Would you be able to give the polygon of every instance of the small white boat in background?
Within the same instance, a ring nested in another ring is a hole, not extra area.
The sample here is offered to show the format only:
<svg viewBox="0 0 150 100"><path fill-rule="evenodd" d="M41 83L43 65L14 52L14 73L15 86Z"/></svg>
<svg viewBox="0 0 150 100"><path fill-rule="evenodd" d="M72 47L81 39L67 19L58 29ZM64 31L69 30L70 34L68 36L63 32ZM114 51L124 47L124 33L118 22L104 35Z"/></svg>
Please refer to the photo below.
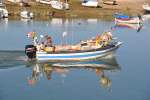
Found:
<svg viewBox="0 0 150 100"><path fill-rule="evenodd" d="M148 3L144 3L146 4L143 4L143 8L145 12L150 12L150 5Z"/></svg>
<svg viewBox="0 0 150 100"><path fill-rule="evenodd" d="M70 4L66 3L60 1L52 0L51 3L52 8L60 10L68 10L69 9L69 5Z"/></svg>
<svg viewBox="0 0 150 100"><path fill-rule="evenodd" d="M83 1L82 4L82 6L91 7L98 7L98 1Z"/></svg>
<svg viewBox="0 0 150 100"><path fill-rule="evenodd" d="M24 10L24 12L23 10L20 14L22 18L28 19L32 19L34 17L32 12Z"/></svg>
<svg viewBox="0 0 150 100"><path fill-rule="evenodd" d="M51 5L51 0L39 0L39 3L50 5Z"/></svg>
<svg viewBox="0 0 150 100"><path fill-rule="evenodd" d="M0 3L0 18L7 18L8 16L8 12L5 5L2 3Z"/></svg>

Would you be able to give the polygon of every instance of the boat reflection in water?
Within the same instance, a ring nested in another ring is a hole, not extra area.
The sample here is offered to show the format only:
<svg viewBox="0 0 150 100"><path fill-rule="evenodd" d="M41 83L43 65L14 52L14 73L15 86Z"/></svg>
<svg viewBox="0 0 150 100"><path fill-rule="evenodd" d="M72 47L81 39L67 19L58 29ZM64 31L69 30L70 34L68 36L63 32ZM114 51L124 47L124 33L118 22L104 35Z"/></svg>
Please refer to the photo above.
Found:
<svg viewBox="0 0 150 100"><path fill-rule="evenodd" d="M144 14L142 17L143 20L145 21L150 20L150 14Z"/></svg>
<svg viewBox="0 0 150 100"><path fill-rule="evenodd" d="M108 72L113 72L111 73L118 71L116 70L120 70L120 68L115 58L114 56L113 58L109 59L98 60L77 62L70 62L54 63L39 63L33 64L35 65L30 65L30 67L32 66L32 73L28 79L29 86L30 85L36 85L41 77L46 76L47 81L48 80L51 80L53 75L51 74L56 73L62 76L63 77L67 77L65 76L69 75L69 72L74 69L79 70L84 70L94 72L98 78L100 77L99 81L102 86L106 88L110 88L112 83L112 80L105 74Z"/></svg>
<svg viewBox="0 0 150 100"><path fill-rule="evenodd" d="M138 24L140 23L135 24L125 23L116 23L114 27L115 29L118 28L127 28L137 30L137 32L140 32L143 26L143 24Z"/></svg>

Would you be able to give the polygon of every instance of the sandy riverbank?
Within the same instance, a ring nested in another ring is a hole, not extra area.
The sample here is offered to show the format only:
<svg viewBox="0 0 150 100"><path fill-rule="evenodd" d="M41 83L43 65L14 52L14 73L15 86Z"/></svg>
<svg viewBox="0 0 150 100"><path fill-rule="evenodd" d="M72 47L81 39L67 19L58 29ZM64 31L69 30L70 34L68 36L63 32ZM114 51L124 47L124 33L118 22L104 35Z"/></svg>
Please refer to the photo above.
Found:
<svg viewBox="0 0 150 100"><path fill-rule="evenodd" d="M26 9L31 11L35 14L35 18L37 19L44 18L46 19L50 17L56 17L73 18L100 18L111 19L113 14L116 12L123 12L132 15L142 14L143 13L142 4L146 1L144 0L138 0L134 1L128 0L117 0L117 5L109 5L103 4L103 7L101 8L90 8L81 6L81 1L74 0L70 0L69 5L70 3L70 8L71 9L67 10L60 11L52 8L48 5L46 5L38 3L31 3L29 7L22 7L18 4L14 4L9 2L6 3L6 5L11 17L13 16L18 17L21 11L21 10ZM53 16L50 16L52 12L55 12Z"/></svg>

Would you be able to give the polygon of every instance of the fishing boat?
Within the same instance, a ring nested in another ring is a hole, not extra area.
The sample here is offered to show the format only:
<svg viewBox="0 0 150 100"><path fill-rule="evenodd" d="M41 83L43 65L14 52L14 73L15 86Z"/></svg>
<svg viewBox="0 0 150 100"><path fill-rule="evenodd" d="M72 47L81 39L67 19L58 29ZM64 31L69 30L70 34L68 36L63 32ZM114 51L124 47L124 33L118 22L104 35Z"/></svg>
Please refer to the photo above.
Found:
<svg viewBox="0 0 150 100"><path fill-rule="evenodd" d="M150 13L150 5L147 3L143 4L142 8L143 6L144 11Z"/></svg>
<svg viewBox="0 0 150 100"><path fill-rule="evenodd" d="M45 47L44 50L42 45L42 50L40 47L41 45L42 44L33 42L35 44L31 45L26 45L25 50L25 52L28 58L31 59L35 59L39 61L80 61L96 59L103 57L104 57L113 53L119 48L122 43L119 41L113 40L111 37L110 32L106 32L101 35L96 37L95 39L91 39L84 41L82 41L74 45L57 45L49 47ZM104 40L104 38L106 39L107 37L107 41ZM35 41L34 39L33 41Z"/></svg>
<svg viewBox="0 0 150 100"><path fill-rule="evenodd" d="M0 3L0 18L7 18L8 16L8 12L5 5L2 3Z"/></svg>
<svg viewBox="0 0 150 100"><path fill-rule="evenodd" d="M89 7L98 7L98 1L93 1L89 0L91 1L84 1L82 2L82 6Z"/></svg>
<svg viewBox="0 0 150 100"><path fill-rule="evenodd" d="M128 23L133 24L142 23L142 18L139 14L137 17L131 17L127 15L121 14L114 14L115 19L115 23Z"/></svg>
<svg viewBox="0 0 150 100"><path fill-rule="evenodd" d="M62 52L56 52L52 53L42 52L36 52L36 59L39 60L44 60L59 61L57 60L62 61L74 61L87 60L94 59L106 56L110 54L118 48L121 44L122 43L118 42L117 43L112 45L105 48L100 49L102 48L87 50L88 51L84 50L80 51L76 51L72 52L74 51Z"/></svg>
<svg viewBox="0 0 150 100"><path fill-rule="evenodd" d="M60 1L54 0L52 0L51 3L52 8L59 10L68 10L69 9L69 5L66 1L66 3Z"/></svg>
<svg viewBox="0 0 150 100"><path fill-rule="evenodd" d="M23 10L20 14L21 17L27 19L32 19L34 17L32 12L25 10Z"/></svg>

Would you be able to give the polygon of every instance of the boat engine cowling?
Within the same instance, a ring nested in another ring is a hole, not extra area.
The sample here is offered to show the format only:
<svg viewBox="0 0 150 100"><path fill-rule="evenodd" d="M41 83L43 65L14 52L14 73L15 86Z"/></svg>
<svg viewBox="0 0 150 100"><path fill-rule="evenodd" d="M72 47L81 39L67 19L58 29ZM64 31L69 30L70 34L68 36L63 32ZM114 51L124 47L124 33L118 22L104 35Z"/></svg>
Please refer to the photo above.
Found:
<svg viewBox="0 0 150 100"><path fill-rule="evenodd" d="M26 45L25 48L25 53L29 59L37 58L36 57L36 47L33 45Z"/></svg>

